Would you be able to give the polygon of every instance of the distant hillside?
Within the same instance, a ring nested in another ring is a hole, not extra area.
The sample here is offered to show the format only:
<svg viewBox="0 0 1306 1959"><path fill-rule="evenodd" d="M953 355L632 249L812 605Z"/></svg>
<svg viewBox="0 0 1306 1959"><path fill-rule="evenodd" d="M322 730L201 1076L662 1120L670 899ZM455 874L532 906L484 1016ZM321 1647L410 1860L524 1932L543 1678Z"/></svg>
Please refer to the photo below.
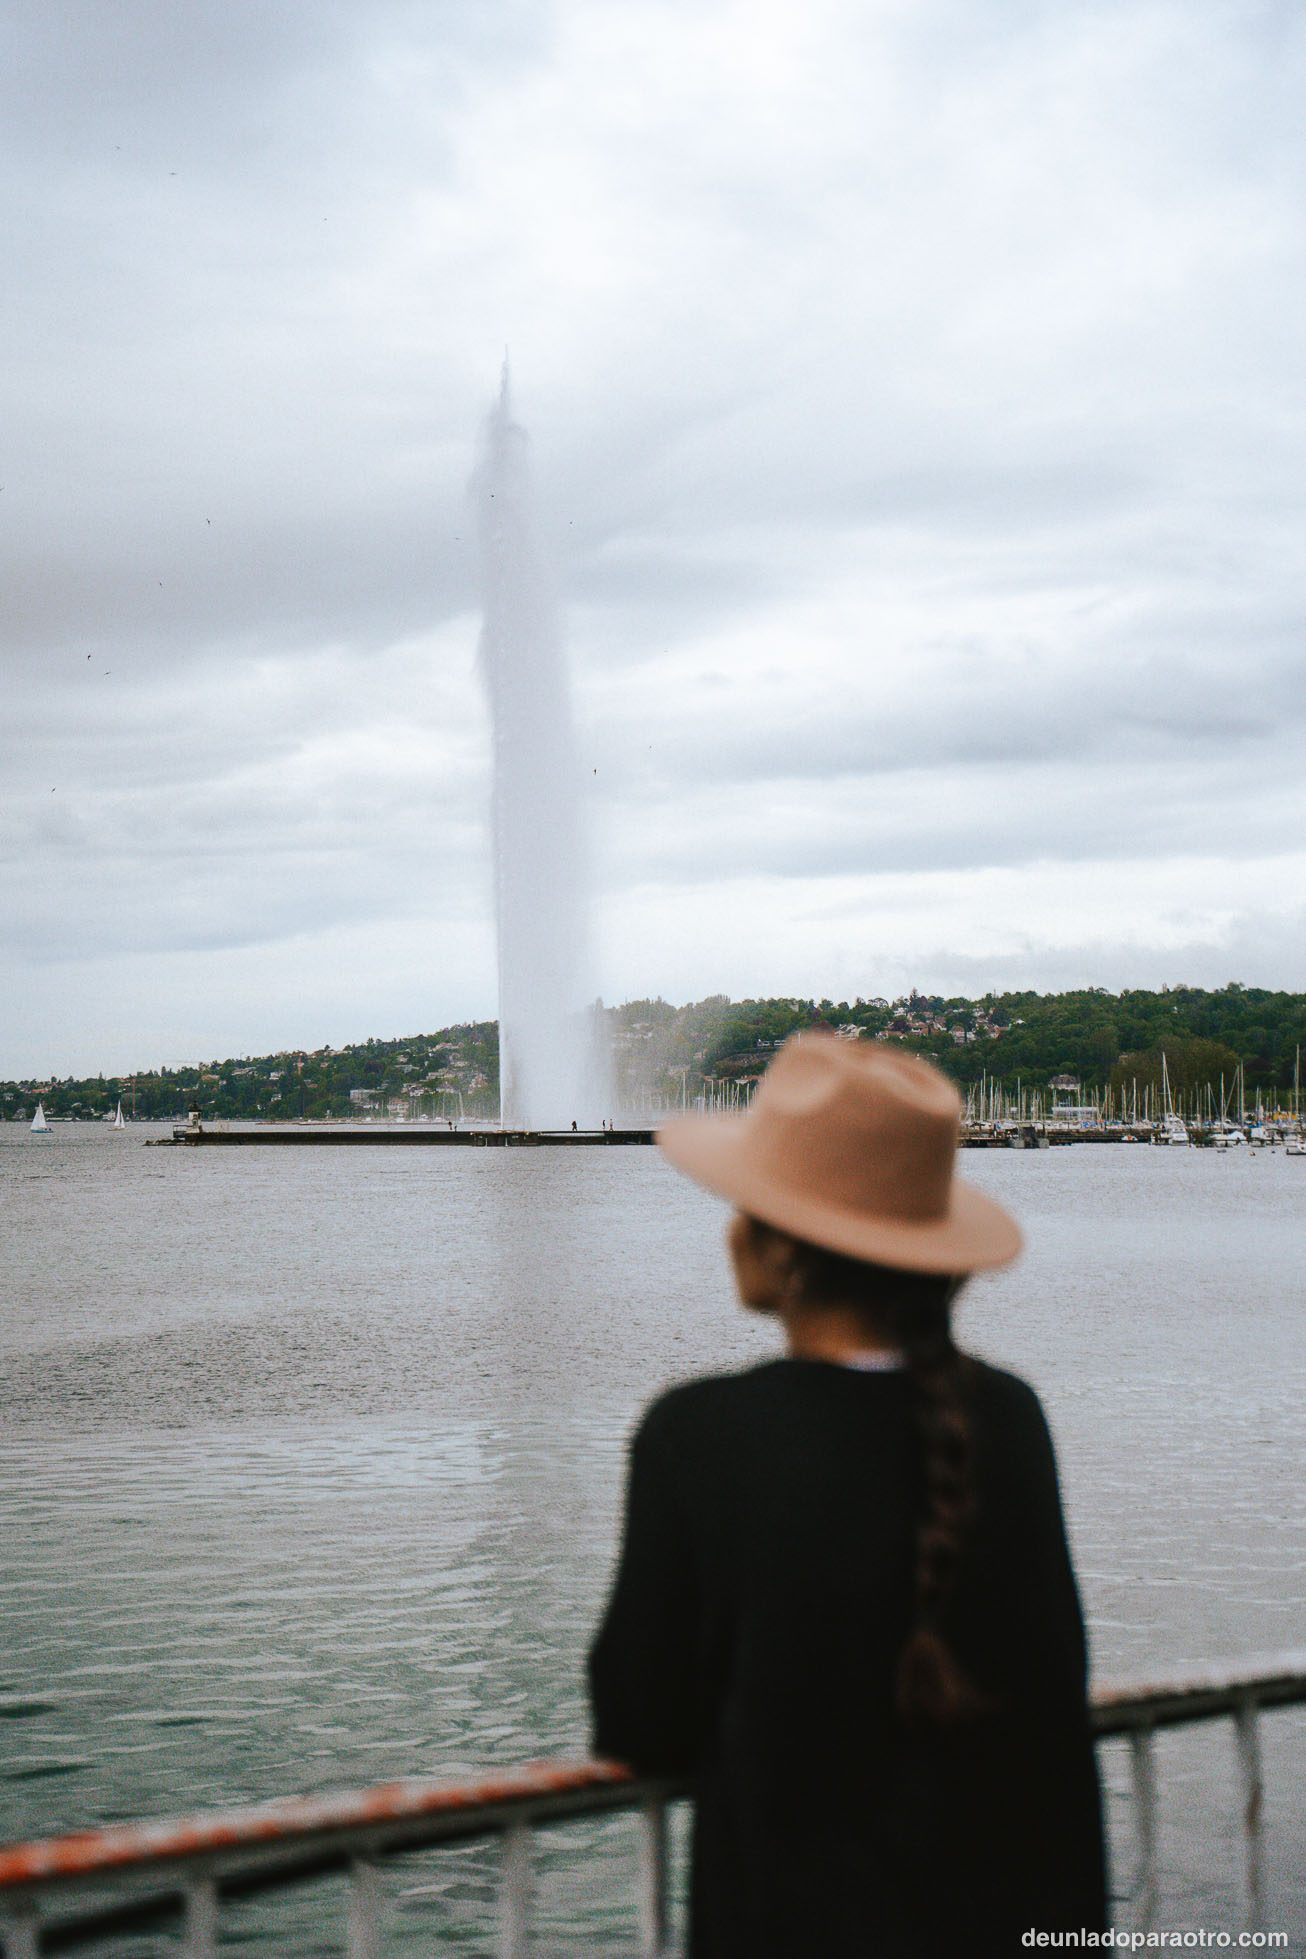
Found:
<svg viewBox="0 0 1306 1959"><path fill-rule="evenodd" d="M914 993L900 999L728 1001L723 995L678 1010L659 1000L630 1003L614 1013L614 1042L628 1103L692 1101L706 1080L721 1086L758 1075L776 1046L800 1027L827 1026L858 1037L892 1041L931 1059L965 1087L987 1076L1041 1090L1057 1077L1072 1079L1086 1091L1127 1084L1160 1086L1163 1051L1173 1087L1189 1091L1232 1083L1241 1062L1247 1093L1293 1087L1299 1049L1306 1045L1306 995L1231 985L1215 991L1182 987L1114 994L1095 988L1045 996L1034 992L991 994L979 1000Z"/></svg>
<svg viewBox="0 0 1306 1959"><path fill-rule="evenodd" d="M388 1041L371 1040L355 1046L220 1060L190 1068L143 1071L133 1076L0 1084L0 1112L22 1114L40 1091L48 1114L97 1117L112 1112L121 1098L126 1112L141 1117L178 1117L194 1104L211 1116L289 1118L380 1112L498 1114L497 1024L486 1022L443 1029L435 1034Z"/></svg>
<svg viewBox="0 0 1306 1959"><path fill-rule="evenodd" d="M1113 994L1096 988L1045 996L1032 992L989 995L979 1000L912 994L896 1001L771 999L732 1001L722 994L678 1008L660 999L633 1001L607 1011L614 1057L615 1109L650 1112L691 1105L709 1084L719 1104L762 1072L779 1042L801 1027L829 1026L856 1038L892 1041L930 1057L963 1085L987 1076L1042 1089L1056 1076L1070 1077L1087 1089L1160 1082L1162 1052L1176 1089L1230 1083L1241 1062L1248 1092L1292 1089L1299 1050L1306 1042L1306 995L1231 985L1212 991L1184 987ZM368 1113L494 1117L498 1109L497 1025L489 1020L388 1041L371 1040L350 1047L216 1061L196 1068L146 1071L133 1076L0 1083L0 1116L27 1117L39 1093L50 1114L96 1117L111 1113L119 1100L139 1117L176 1117L194 1103L208 1116L286 1118Z"/></svg>

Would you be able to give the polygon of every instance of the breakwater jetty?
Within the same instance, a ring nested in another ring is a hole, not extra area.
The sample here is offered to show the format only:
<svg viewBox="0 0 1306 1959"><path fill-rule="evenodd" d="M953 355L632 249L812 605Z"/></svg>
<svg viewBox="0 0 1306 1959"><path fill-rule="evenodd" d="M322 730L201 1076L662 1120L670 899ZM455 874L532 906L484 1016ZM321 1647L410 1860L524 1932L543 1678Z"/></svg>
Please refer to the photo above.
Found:
<svg viewBox="0 0 1306 1959"><path fill-rule="evenodd" d="M171 1138L159 1138L148 1147L323 1146L358 1145L494 1148L503 1147L594 1147L651 1144L655 1138L653 1129L623 1128L543 1130L455 1127L433 1123L363 1124L312 1122L281 1124L209 1124L194 1121L174 1127Z"/></svg>

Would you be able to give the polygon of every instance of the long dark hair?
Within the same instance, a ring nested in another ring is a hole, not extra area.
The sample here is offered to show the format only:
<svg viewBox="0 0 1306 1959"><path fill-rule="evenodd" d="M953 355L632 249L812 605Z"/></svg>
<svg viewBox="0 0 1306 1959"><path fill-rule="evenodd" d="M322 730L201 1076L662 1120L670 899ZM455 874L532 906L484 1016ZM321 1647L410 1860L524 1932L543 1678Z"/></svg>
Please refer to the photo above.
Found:
<svg viewBox="0 0 1306 1959"><path fill-rule="evenodd" d="M912 1272L875 1265L819 1247L750 1218L754 1233L768 1235L783 1251L789 1267L789 1293L795 1304L817 1307L836 1304L852 1308L874 1336L902 1352L912 1388L915 1419L921 1447L922 1493L916 1533L913 1579L913 1620L897 1663L896 1702L899 1716L911 1727L949 1727L974 1717L987 1706L950 1647L943 1624L975 1500L969 1387L973 1364L953 1343L950 1308L966 1276Z"/></svg>

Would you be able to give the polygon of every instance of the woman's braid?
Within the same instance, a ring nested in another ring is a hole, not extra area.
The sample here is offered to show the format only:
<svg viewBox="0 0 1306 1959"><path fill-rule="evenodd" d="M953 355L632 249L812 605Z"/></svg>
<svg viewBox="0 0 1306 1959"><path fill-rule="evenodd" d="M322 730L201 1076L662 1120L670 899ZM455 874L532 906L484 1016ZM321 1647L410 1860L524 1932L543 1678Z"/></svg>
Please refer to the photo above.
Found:
<svg viewBox="0 0 1306 1959"><path fill-rule="evenodd" d="M922 1506L917 1529L914 1581L914 1620L898 1662L897 1690L898 1710L909 1723L945 1726L978 1714L984 1705L954 1656L942 1627L974 1505L972 1445L967 1392L968 1362L951 1341L949 1296L896 1305L897 1340L904 1353L913 1390L922 1466Z"/></svg>
<svg viewBox="0 0 1306 1959"><path fill-rule="evenodd" d="M900 1716L911 1726L944 1727L975 1717L988 1705L967 1678L946 1637L944 1623L975 1501L968 1387L972 1364L953 1344L950 1308L962 1281L956 1277L883 1268L790 1238L792 1283L795 1297L814 1305L838 1302L855 1308L875 1335L903 1352L911 1386L920 1450L922 1489L915 1545L913 1619L899 1659L895 1696Z"/></svg>

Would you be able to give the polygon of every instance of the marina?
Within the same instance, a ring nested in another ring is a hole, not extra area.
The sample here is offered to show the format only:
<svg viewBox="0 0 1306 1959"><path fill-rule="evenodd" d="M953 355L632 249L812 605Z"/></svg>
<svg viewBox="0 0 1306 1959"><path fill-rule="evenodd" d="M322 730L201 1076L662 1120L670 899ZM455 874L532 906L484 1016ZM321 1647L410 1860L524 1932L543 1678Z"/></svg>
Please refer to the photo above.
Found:
<svg viewBox="0 0 1306 1959"><path fill-rule="evenodd" d="M1155 1123L1048 1120L1022 1123L1013 1120L963 1123L961 1148L1044 1148L1083 1144L1143 1144L1166 1148L1176 1147L1211 1148L1218 1150L1247 1147L1292 1155L1306 1154L1301 1131L1287 1122L1257 1125L1258 1134L1220 1125L1184 1124L1176 1118Z"/></svg>

